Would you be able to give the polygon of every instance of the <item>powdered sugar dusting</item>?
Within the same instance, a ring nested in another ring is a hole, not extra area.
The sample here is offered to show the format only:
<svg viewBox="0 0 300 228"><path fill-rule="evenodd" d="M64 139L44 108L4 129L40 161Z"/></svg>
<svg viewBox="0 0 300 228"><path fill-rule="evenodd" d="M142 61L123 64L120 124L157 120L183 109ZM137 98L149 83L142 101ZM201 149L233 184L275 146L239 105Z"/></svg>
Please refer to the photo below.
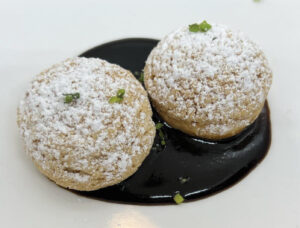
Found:
<svg viewBox="0 0 300 228"><path fill-rule="evenodd" d="M138 81L127 71L116 65L111 64L103 60L91 58L73 58L63 62L38 75L32 83L31 88L27 91L26 96L21 102L19 108L18 123L25 142L27 152L46 174L52 175L53 179L62 178L70 182L89 182L91 178L102 182L101 186L107 185L118 179L123 178L125 174L132 165L132 159L143 154L148 154L155 133L146 133L139 130L138 126L142 125L152 129L154 125L151 119L151 110L146 93ZM124 102L111 104L107 101L115 95L119 89L125 89ZM64 94L80 92L80 98L69 104L64 103ZM146 150L143 145L147 145Z"/></svg>
<svg viewBox="0 0 300 228"><path fill-rule="evenodd" d="M145 85L154 103L170 116L175 119L189 120L195 126L202 126L199 129L199 136L204 132L211 134L222 135L228 133L236 126L244 127L250 124L253 120L252 116L255 110L259 110L264 102L270 87L272 80L272 74L265 57L260 48L241 33L233 31L222 25L212 24L212 29L205 33L200 32L196 33L190 32L188 26L182 27L166 36L151 53L146 62L145 75Z"/></svg>

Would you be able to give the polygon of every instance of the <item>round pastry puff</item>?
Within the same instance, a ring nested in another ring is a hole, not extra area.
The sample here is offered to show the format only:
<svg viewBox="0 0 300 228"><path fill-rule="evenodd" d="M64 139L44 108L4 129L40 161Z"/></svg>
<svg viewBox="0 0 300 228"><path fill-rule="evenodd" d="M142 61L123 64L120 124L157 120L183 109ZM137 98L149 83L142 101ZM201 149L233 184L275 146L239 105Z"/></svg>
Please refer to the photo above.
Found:
<svg viewBox="0 0 300 228"><path fill-rule="evenodd" d="M149 153L155 136L155 126L152 120L152 110L145 90L130 72L118 66L96 58L86 58L76 57L60 63L41 73L32 81L31 86L26 93L25 97L20 103L17 114L17 122L25 143L26 150L39 170L49 178L62 187L85 191L90 191L116 184L127 178L135 172Z"/></svg>
<svg viewBox="0 0 300 228"><path fill-rule="evenodd" d="M189 26L182 27L164 37L152 51L147 59L144 71L145 85L155 108L164 120L173 127L193 136L214 140L223 139L236 135L253 122L260 114L272 82L272 74L264 54L258 46L241 33L230 29L223 25L213 24L211 29L206 32L189 32Z"/></svg>

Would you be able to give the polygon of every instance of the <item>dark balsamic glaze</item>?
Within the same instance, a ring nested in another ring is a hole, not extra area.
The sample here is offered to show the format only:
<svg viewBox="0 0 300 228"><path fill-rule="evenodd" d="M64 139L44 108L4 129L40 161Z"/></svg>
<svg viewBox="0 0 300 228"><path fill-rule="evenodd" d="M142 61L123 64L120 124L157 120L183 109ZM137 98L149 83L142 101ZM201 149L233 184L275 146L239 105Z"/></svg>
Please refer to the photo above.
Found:
<svg viewBox="0 0 300 228"><path fill-rule="evenodd" d="M173 197L178 191L186 200L200 198L218 192L232 185L240 180L250 172L264 157L267 153L271 142L271 128L268 104L266 103L260 115L254 123L238 135L224 140L216 141L211 141L194 138L172 128L165 124L162 130L165 137L166 145L162 147L160 137L156 134L155 141L150 153L136 173L119 184L99 190L88 192L75 192L82 195L94 198L121 202L152 203L173 202ZM127 39L111 42L94 48L82 54L81 56L90 57L98 57L120 65L125 68L134 72L143 69L145 61L152 48L157 44L158 40L135 38L137 39ZM154 110L154 114L153 118L155 122L164 122Z"/></svg>

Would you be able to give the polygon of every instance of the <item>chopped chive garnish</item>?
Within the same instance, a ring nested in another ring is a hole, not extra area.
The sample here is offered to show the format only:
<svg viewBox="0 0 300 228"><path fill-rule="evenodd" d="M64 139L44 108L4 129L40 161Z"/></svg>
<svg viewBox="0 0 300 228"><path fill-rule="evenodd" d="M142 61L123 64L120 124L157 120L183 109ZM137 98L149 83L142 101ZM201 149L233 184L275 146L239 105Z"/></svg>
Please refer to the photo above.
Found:
<svg viewBox="0 0 300 228"><path fill-rule="evenodd" d="M140 74L140 76L138 80L142 83L144 82L144 73L143 70Z"/></svg>
<svg viewBox="0 0 300 228"><path fill-rule="evenodd" d="M155 125L156 129L159 129L163 127L163 124L162 123L158 123Z"/></svg>
<svg viewBox="0 0 300 228"><path fill-rule="evenodd" d="M142 71L138 72L140 71L135 71L134 74L138 80L142 83L144 83L144 74L143 69Z"/></svg>
<svg viewBox="0 0 300 228"><path fill-rule="evenodd" d="M112 97L109 99L109 103L121 103L123 101L125 93L125 90L124 89L120 89L117 91L117 95Z"/></svg>
<svg viewBox="0 0 300 228"><path fill-rule="evenodd" d="M174 200L176 204L180 204L184 202L184 198L179 194L181 193L179 193L175 194L175 196L173 197L173 201Z"/></svg>
<svg viewBox="0 0 300 228"><path fill-rule="evenodd" d="M117 97L122 98L123 98L124 94L125 94L125 90L123 89L119 89L117 92Z"/></svg>
<svg viewBox="0 0 300 228"><path fill-rule="evenodd" d="M74 93L73 96L74 99L79 99L80 98L80 94L78 93Z"/></svg>
<svg viewBox="0 0 300 228"><path fill-rule="evenodd" d="M65 97L64 102L66 103L70 103L80 98L80 93L76 92L78 93L75 93L63 94Z"/></svg>
<svg viewBox="0 0 300 228"><path fill-rule="evenodd" d="M253 1L259 3L257 2L261 2L261 0L253 0Z"/></svg>
<svg viewBox="0 0 300 228"><path fill-rule="evenodd" d="M200 30L199 29L199 25L195 23L196 24L193 24L189 25L189 31L192 32L199 32Z"/></svg>
<svg viewBox="0 0 300 228"><path fill-rule="evenodd" d="M189 31L192 32L206 32L211 29L212 26L209 24L204 20L202 23L198 24L194 23L196 24L193 24L189 25Z"/></svg>
<svg viewBox="0 0 300 228"><path fill-rule="evenodd" d="M201 24L199 24L200 31L203 32L207 32L210 28L211 30L211 25L209 24L204 20Z"/></svg>
<svg viewBox="0 0 300 228"><path fill-rule="evenodd" d="M161 123L156 123L156 124L155 126L158 132L159 137L160 137L161 142L161 146L162 144L163 146L167 144L166 143L165 139L164 134L161 128L165 125Z"/></svg>
<svg viewBox="0 0 300 228"><path fill-rule="evenodd" d="M159 129L159 135L162 140L164 139L164 135L161 129Z"/></svg>
<svg viewBox="0 0 300 228"><path fill-rule="evenodd" d="M109 103L119 103L123 100L122 99L116 96L113 97L112 96L109 100Z"/></svg>
<svg viewBox="0 0 300 228"><path fill-rule="evenodd" d="M181 184L183 184L187 183L190 179L190 177L179 177L178 179Z"/></svg>
<svg viewBox="0 0 300 228"><path fill-rule="evenodd" d="M65 95L65 103L70 103L74 100L73 99L72 95Z"/></svg>

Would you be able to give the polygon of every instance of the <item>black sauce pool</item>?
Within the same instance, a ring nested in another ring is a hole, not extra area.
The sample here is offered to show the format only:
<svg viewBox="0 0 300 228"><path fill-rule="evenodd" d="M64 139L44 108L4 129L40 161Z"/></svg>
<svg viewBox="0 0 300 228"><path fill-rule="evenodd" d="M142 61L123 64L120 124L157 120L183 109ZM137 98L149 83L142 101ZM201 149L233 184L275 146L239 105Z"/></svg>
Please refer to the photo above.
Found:
<svg viewBox="0 0 300 228"><path fill-rule="evenodd" d="M225 140L217 141L210 141L194 138L170 127L166 123L162 129L165 136L166 145L162 146L160 138L156 133L155 141L150 153L136 173L119 184L99 190L88 192L80 192L74 191L78 194L98 199L130 203L158 203L173 202L174 195L178 192L187 200L196 199L204 197L223 190L237 182L247 175L267 154L271 141L271 128L267 101L260 115L254 123L237 136ZM144 68L144 64L147 57L150 52L157 43L157 40L136 38L119 40L104 44L87 51L80 56L87 57L98 57L119 65L133 72L140 71ZM164 122L154 110L154 114L153 118L155 122Z"/></svg>

